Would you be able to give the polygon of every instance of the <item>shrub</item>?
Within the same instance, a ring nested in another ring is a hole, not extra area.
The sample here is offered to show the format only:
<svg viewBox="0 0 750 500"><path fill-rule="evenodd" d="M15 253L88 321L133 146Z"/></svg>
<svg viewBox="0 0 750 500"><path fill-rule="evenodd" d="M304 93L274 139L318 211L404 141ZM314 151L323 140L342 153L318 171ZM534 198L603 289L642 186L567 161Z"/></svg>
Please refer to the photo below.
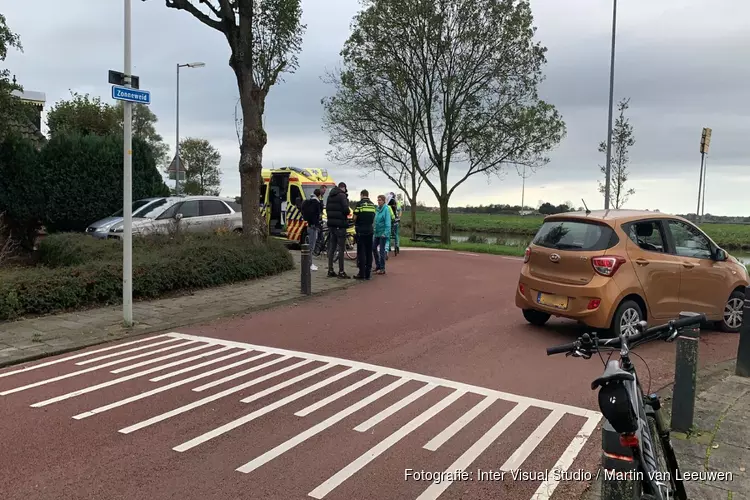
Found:
<svg viewBox="0 0 750 500"><path fill-rule="evenodd" d="M78 233L60 233L47 236L40 243L37 255L39 264L53 268L75 266L94 261L114 261L117 257L122 258L122 246L117 240L100 240Z"/></svg>
<svg viewBox="0 0 750 500"><path fill-rule="evenodd" d="M31 249L41 224L41 219L44 212L44 190L43 177L40 166L40 154L32 142L16 135L9 135L0 144L0 213L4 213L5 222L14 239L18 240L26 249Z"/></svg>
<svg viewBox="0 0 750 500"><path fill-rule="evenodd" d="M117 241L97 240L85 235L52 235L44 240L40 248L41 258L46 264L35 268L4 271L0 279L0 320L32 315L120 303L122 295L122 273L121 246ZM273 275L294 268L292 256L282 244L274 241L264 244L251 244L238 235L192 235L170 240L165 238L135 238L133 248L133 300L156 298L173 292L193 290Z"/></svg>
<svg viewBox="0 0 750 500"><path fill-rule="evenodd" d="M55 136L45 145L41 156L45 197L44 223L49 231L83 231L90 223L107 216L122 208L122 195L123 187L122 168L123 144L121 135L98 136L93 135L61 134ZM133 200L154 196L169 196L169 191L157 168L152 148L140 138L133 138Z"/></svg>
<svg viewBox="0 0 750 500"><path fill-rule="evenodd" d="M469 243L475 243L484 244L488 243L488 239L485 237L474 234L471 234L467 239L468 244Z"/></svg>

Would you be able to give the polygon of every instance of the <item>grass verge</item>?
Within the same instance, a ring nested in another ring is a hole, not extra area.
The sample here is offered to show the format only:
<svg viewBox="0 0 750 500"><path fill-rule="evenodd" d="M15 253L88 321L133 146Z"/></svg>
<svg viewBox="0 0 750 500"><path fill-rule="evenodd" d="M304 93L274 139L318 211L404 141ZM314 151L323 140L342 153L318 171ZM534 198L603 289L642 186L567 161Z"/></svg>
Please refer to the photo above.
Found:
<svg viewBox="0 0 750 500"><path fill-rule="evenodd" d="M520 257L523 256L525 248L523 247L503 245L499 244L485 243L454 242L450 245L437 243L415 242L409 238L401 237L400 244L404 247L432 248L468 252Z"/></svg>

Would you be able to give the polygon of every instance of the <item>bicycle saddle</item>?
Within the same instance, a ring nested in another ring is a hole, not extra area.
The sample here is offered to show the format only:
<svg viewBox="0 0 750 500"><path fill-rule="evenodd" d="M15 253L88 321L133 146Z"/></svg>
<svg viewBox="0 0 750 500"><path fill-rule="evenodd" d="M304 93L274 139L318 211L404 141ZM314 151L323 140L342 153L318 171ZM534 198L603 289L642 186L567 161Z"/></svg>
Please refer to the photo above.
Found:
<svg viewBox="0 0 750 500"><path fill-rule="evenodd" d="M634 376L630 373L620 368L620 364L618 360L611 360L607 362L605 370L602 375L593 381L591 385L592 391L612 381L630 381L634 380Z"/></svg>

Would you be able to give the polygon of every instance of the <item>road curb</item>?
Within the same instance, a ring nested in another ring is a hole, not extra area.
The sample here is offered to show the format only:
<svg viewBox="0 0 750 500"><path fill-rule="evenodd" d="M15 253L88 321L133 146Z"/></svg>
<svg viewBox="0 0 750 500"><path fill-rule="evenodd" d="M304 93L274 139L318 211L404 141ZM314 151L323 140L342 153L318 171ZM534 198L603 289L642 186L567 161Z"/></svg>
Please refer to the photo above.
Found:
<svg viewBox="0 0 750 500"><path fill-rule="evenodd" d="M360 284L360 281L352 279L341 287L315 292L308 296L303 295L257 306L252 306L240 312L226 313L220 313L207 317L192 320L174 321L165 325L153 326L137 331L137 324L129 330L121 334L114 335L107 339L99 339L89 342L84 342L73 347L65 347L8 361L0 361L0 369L72 352L78 351L86 348L126 339L136 338L157 333L164 332L177 328L215 321L221 319L228 319L289 305L316 298L347 289Z"/></svg>

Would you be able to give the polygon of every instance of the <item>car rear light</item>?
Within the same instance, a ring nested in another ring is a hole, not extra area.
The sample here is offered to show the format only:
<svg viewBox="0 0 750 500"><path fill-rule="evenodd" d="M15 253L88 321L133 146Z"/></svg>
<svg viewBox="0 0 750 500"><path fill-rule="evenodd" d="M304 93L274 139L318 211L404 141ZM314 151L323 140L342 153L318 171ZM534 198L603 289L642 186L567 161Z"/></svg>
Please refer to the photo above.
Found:
<svg viewBox="0 0 750 500"><path fill-rule="evenodd" d="M525 295L525 288L523 284L521 283L519 283L519 290L522 295Z"/></svg>
<svg viewBox="0 0 750 500"><path fill-rule="evenodd" d="M613 276L622 264L627 261L623 257L617 256L601 256L592 258L592 265L595 271L600 275L609 277Z"/></svg>
<svg viewBox="0 0 750 500"><path fill-rule="evenodd" d="M524 263L528 263L530 259L530 255L531 251L530 247L527 247L525 250L524 259Z"/></svg>
<svg viewBox="0 0 750 500"><path fill-rule="evenodd" d="M587 308L588 310L592 310L596 309L600 306L601 300L601 299L596 298L598 299L591 299L588 304Z"/></svg>

